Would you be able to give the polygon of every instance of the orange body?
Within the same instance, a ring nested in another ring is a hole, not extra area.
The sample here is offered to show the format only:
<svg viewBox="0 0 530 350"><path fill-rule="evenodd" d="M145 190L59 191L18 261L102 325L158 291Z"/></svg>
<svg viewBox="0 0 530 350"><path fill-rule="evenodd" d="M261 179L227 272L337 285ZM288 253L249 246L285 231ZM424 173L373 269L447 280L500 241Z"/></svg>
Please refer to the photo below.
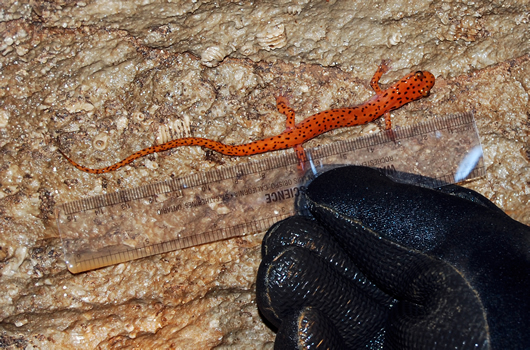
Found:
<svg viewBox="0 0 530 350"><path fill-rule="evenodd" d="M384 115L387 130L391 129L390 112L412 101L428 96L429 92L435 83L435 78L430 72L420 71L409 74L383 91L379 86L380 77L389 69L384 61L374 75L370 83L376 94L371 99L360 105L353 107L327 110L316 114L295 125L295 114L293 109L288 106L287 100L283 97L277 97L277 109L287 117L286 130L279 135L240 145L226 145L219 142L203 138L191 137L176 139L163 144L146 148L135 153L113 165L98 169L93 169L82 166L72 160L59 150L68 161L77 168L83 171L96 174L110 172L128 164L139 158L152 153L159 152L182 146L202 146L223 154L233 156L246 156L290 148L295 148L299 160L302 167L306 160L302 145L305 142L319 135L334 129L364 124L371 122Z"/></svg>

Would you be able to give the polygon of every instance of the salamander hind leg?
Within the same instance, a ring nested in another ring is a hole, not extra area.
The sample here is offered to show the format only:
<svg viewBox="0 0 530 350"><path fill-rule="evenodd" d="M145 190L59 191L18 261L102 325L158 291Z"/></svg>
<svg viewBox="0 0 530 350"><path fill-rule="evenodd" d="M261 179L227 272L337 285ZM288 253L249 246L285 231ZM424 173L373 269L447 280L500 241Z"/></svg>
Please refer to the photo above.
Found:
<svg viewBox="0 0 530 350"><path fill-rule="evenodd" d="M288 101L285 97L281 96L277 96L279 97L276 97L277 107L278 111L286 116L286 130L289 131L293 129L295 125L295 114L294 110L290 107L288 105Z"/></svg>
<svg viewBox="0 0 530 350"><path fill-rule="evenodd" d="M387 112L384 114L385 130L387 134L394 143L396 143L396 136L393 130L392 129L392 123L391 119L390 112Z"/></svg>
<svg viewBox="0 0 530 350"><path fill-rule="evenodd" d="M379 81L382 75L387 72L390 68L389 66L390 62L389 60L383 60L381 64L379 66L377 70L371 80L370 84L374 91L378 94L382 92L382 91L379 85Z"/></svg>
<svg viewBox="0 0 530 350"><path fill-rule="evenodd" d="M392 124L390 112L387 112L384 114L385 130L391 130L392 128Z"/></svg>
<svg viewBox="0 0 530 350"><path fill-rule="evenodd" d="M295 153L298 160L298 167L297 165L298 170L303 171L305 168L305 163L306 163L308 159L304 149L301 144L296 146L294 146Z"/></svg>

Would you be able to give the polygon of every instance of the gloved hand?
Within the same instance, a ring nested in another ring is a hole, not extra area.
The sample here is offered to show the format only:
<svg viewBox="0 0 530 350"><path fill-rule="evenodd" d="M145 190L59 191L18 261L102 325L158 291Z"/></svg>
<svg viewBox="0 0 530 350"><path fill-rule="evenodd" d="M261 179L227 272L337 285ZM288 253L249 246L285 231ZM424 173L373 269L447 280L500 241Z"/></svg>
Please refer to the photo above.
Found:
<svg viewBox="0 0 530 350"><path fill-rule="evenodd" d="M262 245L262 261L257 276L257 302L262 313L278 330L275 349L530 349L530 228L510 218L480 194L455 185L436 190L396 183L374 169L350 166L329 171L316 178L308 187L305 197L313 218L294 216L276 224L267 232Z"/></svg>

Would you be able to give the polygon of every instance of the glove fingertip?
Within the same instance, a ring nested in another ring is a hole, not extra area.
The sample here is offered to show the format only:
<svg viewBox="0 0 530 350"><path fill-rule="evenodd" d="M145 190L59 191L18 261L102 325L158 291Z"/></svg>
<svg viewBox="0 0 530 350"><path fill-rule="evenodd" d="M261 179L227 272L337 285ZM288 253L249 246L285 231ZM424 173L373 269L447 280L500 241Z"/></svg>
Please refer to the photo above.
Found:
<svg viewBox="0 0 530 350"><path fill-rule="evenodd" d="M284 319L276 337L274 349L280 350L293 349L331 349L346 349L346 344L336 328L323 312L315 308L309 307L304 307L303 309L291 314Z"/></svg>

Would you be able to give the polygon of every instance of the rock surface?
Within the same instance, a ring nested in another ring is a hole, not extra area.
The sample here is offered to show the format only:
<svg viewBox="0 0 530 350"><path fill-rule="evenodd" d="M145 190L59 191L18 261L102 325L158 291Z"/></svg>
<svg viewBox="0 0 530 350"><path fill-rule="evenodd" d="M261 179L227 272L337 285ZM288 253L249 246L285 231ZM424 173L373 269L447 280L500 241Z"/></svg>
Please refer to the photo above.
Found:
<svg viewBox="0 0 530 350"><path fill-rule="evenodd" d="M246 158L232 158L191 146L144 158L116 172L97 176L80 172L68 164L57 151L56 138L67 153L87 166L106 166L140 149L169 138L190 134L236 144L280 133L284 127L284 116L276 111L274 97L283 93L297 112L297 121L324 109L359 104L373 95L368 82L382 58L392 60L392 69L381 81L386 85L410 71L422 69L431 71L438 79L430 97L393 112L393 126L405 126L443 114L474 110L484 149L488 176L465 185L485 195L516 219L530 225L530 107L530 7L525 1L328 1L266 1L244 2L177 1L5 1L0 6L0 348L16 349L141 348L208 349L212 348L271 349L274 335L260 319L254 301L255 275L260 259L260 234L252 235L164 254L76 275L70 274L65 266L53 208L57 204L209 169L244 162ZM312 146L380 131L380 122L325 134L309 142Z"/></svg>

